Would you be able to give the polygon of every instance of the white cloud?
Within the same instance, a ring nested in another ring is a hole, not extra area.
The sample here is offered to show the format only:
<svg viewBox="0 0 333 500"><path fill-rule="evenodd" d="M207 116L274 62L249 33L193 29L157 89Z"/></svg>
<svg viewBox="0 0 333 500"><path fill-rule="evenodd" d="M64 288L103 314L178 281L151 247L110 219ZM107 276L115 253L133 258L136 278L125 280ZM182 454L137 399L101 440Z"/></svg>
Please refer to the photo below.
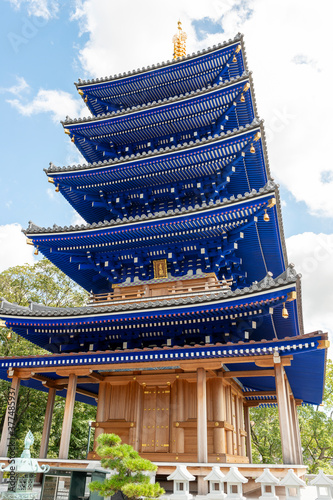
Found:
<svg viewBox="0 0 333 500"><path fill-rule="evenodd" d="M79 214L76 210L72 210L72 214L71 225L75 226L78 225L86 224L86 222Z"/></svg>
<svg viewBox="0 0 333 500"><path fill-rule="evenodd" d="M14 8L18 10L24 7L26 8L29 16L35 16L40 17L47 20L56 16L59 10L59 0L7 0Z"/></svg>
<svg viewBox="0 0 333 500"><path fill-rule="evenodd" d="M311 232L301 234L295 235L287 239L287 245L289 261L294 263L297 271L302 274L302 297L305 328L305 333L319 330L328 331L333 342L333 291L332 287L333 277L333 234L315 234Z"/></svg>
<svg viewBox="0 0 333 500"><path fill-rule="evenodd" d="M17 83L9 87L0 87L0 93L10 93L15 95L20 94L30 89L30 87L26 81L23 77L16 76L16 79Z"/></svg>
<svg viewBox="0 0 333 500"><path fill-rule="evenodd" d="M19 113L25 116L30 116L41 113L50 113L54 122L58 122L64 119L66 115L73 117L80 116L84 108L82 106L82 100L74 98L72 94L59 90L50 90L40 89L35 97L28 101L22 98L14 99L9 99L6 101L19 111Z"/></svg>
<svg viewBox="0 0 333 500"><path fill-rule="evenodd" d="M80 23L81 31L87 33L89 38L78 54L86 76L99 77L130 70L172 58L172 37L175 32L178 18L182 20L184 29L188 34L188 53L234 37L237 32L244 32L249 66L253 73L260 118L265 118L269 147L269 154L272 172L279 183L284 185L295 197L297 201L305 201L311 213L318 215L333 216L333 179L333 169L330 159L331 99L327 84L332 78L331 47L326 34L330 33L333 4L330 0L322 0L319 8L315 2L303 2L301 6L298 0L208 0L171 0L161 16L161 4L155 0L111 2L100 0L77 0L75 12L71 18ZM223 29L223 33L209 34L203 39L197 40L193 22L205 19Z"/></svg>
<svg viewBox="0 0 333 500"><path fill-rule="evenodd" d="M55 194L56 194L54 190L55 189L47 188L46 191L48 197L52 202L55 198Z"/></svg>
<svg viewBox="0 0 333 500"><path fill-rule="evenodd" d="M10 267L18 265L22 265L26 263L31 264L35 263L33 254L34 248L31 246L26 244L26 238L21 231L22 227L18 224L9 224L0 226L0 272L1 272Z"/></svg>

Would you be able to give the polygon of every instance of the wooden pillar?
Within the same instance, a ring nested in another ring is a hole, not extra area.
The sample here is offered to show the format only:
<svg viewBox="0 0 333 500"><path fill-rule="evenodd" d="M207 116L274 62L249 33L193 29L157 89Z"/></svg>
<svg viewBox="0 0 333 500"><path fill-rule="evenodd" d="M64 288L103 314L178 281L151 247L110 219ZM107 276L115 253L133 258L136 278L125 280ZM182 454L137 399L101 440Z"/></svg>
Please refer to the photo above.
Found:
<svg viewBox="0 0 333 500"><path fill-rule="evenodd" d="M293 464L293 453L291 441L290 428L290 423L289 416L287 399L286 394L284 374L284 369L281 363L279 362L274 364L275 376L276 388L276 392L278 405L281 440L283 463L286 464Z"/></svg>
<svg viewBox="0 0 333 500"><path fill-rule="evenodd" d="M297 464L303 465L303 457L300 432L299 423L296 402L293 396L291 399L291 405L292 421L294 429L295 442L296 448L296 458Z"/></svg>
<svg viewBox="0 0 333 500"><path fill-rule="evenodd" d="M246 438L244 434L245 427L244 424L244 418L243 403L243 399L244 398L240 397L238 398L239 416L240 437L240 442L241 446L240 451L241 456L246 456Z"/></svg>
<svg viewBox="0 0 333 500"><path fill-rule="evenodd" d="M0 446L0 457L7 457L8 450L11 433L11 429L14 421L14 415L10 414L14 409L16 412L16 407L20 383L20 379L15 374L12 378L11 388L9 395L7 407L5 415L3 428L1 437ZM9 458L14 458L13 456Z"/></svg>
<svg viewBox="0 0 333 500"><path fill-rule="evenodd" d="M72 426L73 413L74 407L76 390L77 382L77 375L73 373L69 375L69 381L67 389L65 408L63 422L59 453L59 458L63 459L67 459L69 450L70 438Z"/></svg>
<svg viewBox="0 0 333 500"><path fill-rule="evenodd" d="M247 456L249 459L249 463L252 463L252 457L251 436L251 432L250 415L249 408L248 406L244 406L244 421L246 434L246 452Z"/></svg>
<svg viewBox="0 0 333 500"><path fill-rule="evenodd" d="M96 420L95 435L94 437L95 445L94 449L96 446L96 441L98 436L104 432L104 428L100 426L105 420L106 395L107 382L102 381L99 383L98 400L97 405Z"/></svg>
<svg viewBox="0 0 333 500"><path fill-rule="evenodd" d="M217 377L213 382L213 418L216 424L225 420L225 405L224 388L223 381L222 377ZM225 432L225 428L214 427L213 432L213 447L214 453L221 454L226 453Z"/></svg>
<svg viewBox="0 0 333 500"><path fill-rule="evenodd" d="M52 419L55 400L56 392L56 388L50 387L49 389L46 410L44 423L40 447L39 458L47 458L48 446L49 442Z"/></svg>
<svg viewBox="0 0 333 500"><path fill-rule="evenodd" d="M241 427L240 416L239 399L237 395L237 393L234 397L235 401L235 419L236 431L235 435L236 439L236 445L237 455L240 456L241 454L241 431L240 433Z"/></svg>
<svg viewBox="0 0 333 500"><path fill-rule="evenodd" d="M232 425L232 393L231 386L230 384L225 388L226 394L226 419L228 424ZM231 429L227 429L226 432L227 450L227 454L233 455L234 453L233 442L233 432Z"/></svg>
<svg viewBox="0 0 333 500"><path fill-rule="evenodd" d="M134 381L134 387L133 391L135 400L131 400L134 407L134 416L133 418L135 426L134 426L132 434L133 438L132 439L133 444L132 445L135 450L139 452L140 444L141 429L142 421L141 423L142 413L142 409L143 393L142 386L138 383Z"/></svg>
<svg viewBox="0 0 333 500"><path fill-rule="evenodd" d="M184 387L185 381L178 378L177 385L177 422L179 423L184 421L184 398L185 400ZM176 437L176 453L184 453L185 445L184 432L184 428L177 427L175 435Z"/></svg>
<svg viewBox="0 0 333 500"><path fill-rule="evenodd" d="M290 391L288 380L286 378L286 374L285 376L285 382L286 396L288 411L290 426L290 435L292 450L292 456L293 464L297 464L296 445L296 440L295 431L293 423L292 413L291 406L291 399L292 395Z"/></svg>
<svg viewBox="0 0 333 500"><path fill-rule="evenodd" d="M207 413L206 390L206 372L204 368L201 367L197 369L197 441L198 463L208 463L207 437Z"/></svg>

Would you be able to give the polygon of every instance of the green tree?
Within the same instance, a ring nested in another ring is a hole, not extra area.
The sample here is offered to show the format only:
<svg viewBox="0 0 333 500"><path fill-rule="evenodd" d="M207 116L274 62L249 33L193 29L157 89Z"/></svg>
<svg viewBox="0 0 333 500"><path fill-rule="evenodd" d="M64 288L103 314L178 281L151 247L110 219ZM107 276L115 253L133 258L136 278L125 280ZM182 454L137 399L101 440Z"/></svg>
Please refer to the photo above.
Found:
<svg viewBox="0 0 333 500"><path fill-rule="evenodd" d="M2 297L11 302L17 303L18 305L27 306L31 301L48 306L58 307L83 305L86 301L88 296L86 292L48 260L44 258L32 265L15 266L4 271L0 274L0 292Z"/></svg>
<svg viewBox="0 0 333 500"><path fill-rule="evenodd" d="M148 460L141 458L139 454L130 445L122 444L120 437L114 434L102 434L97 439L98 444L97 451L98 455L102 458L101 462L103 467L115 472L110 477L102 482L94 481L89 485L90 491L98 491L100 496L111 496L119 492L131 499L145 498L150 499L157 498L166 492L162 489L158 483L151 484L149 476L144 472L157 471L157 466Z"/></svg>
<svg viewBox="0 0 333 500"><path fill-rule="evenodd" d="M333 421L331 417L322 410L317 407L309 405L299 408L299 416L303 454L304 461L309 466L308 473L317 473L321 468L325 473L333 474L333 468L332 464L333 458Z"/></svg>
<svg viewBox="0 0 333 500"><path fill-rule="evenodd" d="M88 294L57 268L48 259L42 259L33 265L26 265L10 268L0 274L0 297L26 307L30 301L37 302L44 305L57 307L68 306L81 306L86 302ZM14 431L15 445L19 454L22 450L25 435L29 428L33 432L35 439L32 451L36 455L39 449L43 425L43 417L46 408L47 394L21 385L18 396L17 407L14 423ZM84 458L87 446L88 426L88 421L95 419L96 407L76 401L74 409L74 421L69 454L70 458ZM22 338L6 328L0 328L0 356L23 356L46 354L46 351ZM50 456L56 457L58 452L65 400L57 395L54 410L49 449ZM3 426L10 384L0 379L0 431Z"/></svg>
<svg viewBox="0 0 333 500"><path fill-rule="evenodd" d="M321 469L328 473L333 473L333 364L331 360L327 360L325 386L322 406L318 406L306 405L298 407L298 412L303 453L304 462L309 468L309 472L316 473ZM278 407L251 408L251 430L253 459L255 463L282 463L282 457L278 411Z"/></svg>
<svg viewBox="0 0 333 500"><path fill-rule="evenodd" d="M282 457L280 439L278 407L264 407L251 409L251 428L252 450L253 459L254 463L282 463Z"/></svg>

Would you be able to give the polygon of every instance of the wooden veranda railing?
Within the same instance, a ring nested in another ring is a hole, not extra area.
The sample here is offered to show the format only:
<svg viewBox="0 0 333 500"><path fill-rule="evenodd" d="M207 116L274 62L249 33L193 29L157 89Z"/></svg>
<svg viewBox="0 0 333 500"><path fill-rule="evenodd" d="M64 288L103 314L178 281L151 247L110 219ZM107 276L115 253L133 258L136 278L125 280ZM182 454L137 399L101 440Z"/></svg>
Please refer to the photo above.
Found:
<svg viewBox="0 0 333 500"><path fill-rule="evenodd" d="M110 303L129 301L148 301L166 299L210 292L226 290L230 289L233 281L232 279L219 281L215 278L200 278L189 280L158 283L151 283L146 285L120 286L116 286L112 292L100 294L92 294L89 299L88 304L96 306L101 306Z"/></svg>

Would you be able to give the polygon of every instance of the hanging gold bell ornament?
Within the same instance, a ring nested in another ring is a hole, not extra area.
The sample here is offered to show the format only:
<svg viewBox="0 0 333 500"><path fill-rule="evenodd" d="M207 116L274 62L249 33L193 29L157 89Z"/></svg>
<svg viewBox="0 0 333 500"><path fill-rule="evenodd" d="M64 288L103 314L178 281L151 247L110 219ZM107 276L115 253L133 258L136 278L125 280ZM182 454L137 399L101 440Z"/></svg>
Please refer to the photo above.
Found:
<svg viewBox="0 0 333 500"><path fill-rule="evenodd" d="M286 308L285 303L283 303L282 316L283 318L287 319L289 316L288 310Z"/></svg>

